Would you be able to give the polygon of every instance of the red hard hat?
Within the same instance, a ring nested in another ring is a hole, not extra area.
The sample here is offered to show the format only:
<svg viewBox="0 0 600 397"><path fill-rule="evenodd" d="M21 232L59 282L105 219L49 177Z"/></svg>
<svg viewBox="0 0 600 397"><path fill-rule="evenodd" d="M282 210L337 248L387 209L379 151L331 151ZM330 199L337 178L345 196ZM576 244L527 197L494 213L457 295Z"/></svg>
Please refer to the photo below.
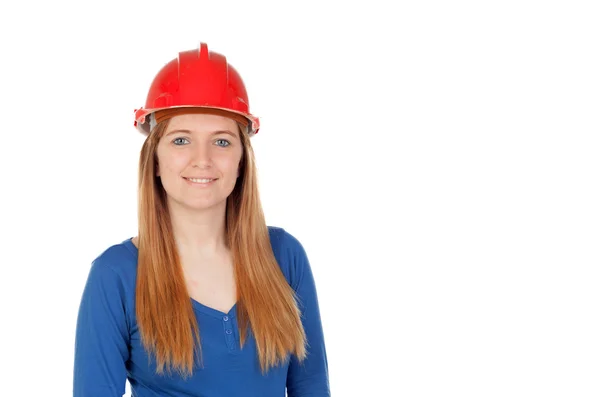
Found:
<svg viewBox="0 0 600 397"><path fill-rule="evenodd" d="M227 61L224 55L208 50L206 43L201 43L199 49L180 52L177 58L166 64L156 75L150 87L147 97L145 107L135 110L135 118L134 125L145 135L149 134L153 120L153 113L159 110L166 109L189 107L217 108L241 115L248 120L248 132L251 137L259 131L259 119L249 112L249 102L245 86L239 74Z"/></svg>

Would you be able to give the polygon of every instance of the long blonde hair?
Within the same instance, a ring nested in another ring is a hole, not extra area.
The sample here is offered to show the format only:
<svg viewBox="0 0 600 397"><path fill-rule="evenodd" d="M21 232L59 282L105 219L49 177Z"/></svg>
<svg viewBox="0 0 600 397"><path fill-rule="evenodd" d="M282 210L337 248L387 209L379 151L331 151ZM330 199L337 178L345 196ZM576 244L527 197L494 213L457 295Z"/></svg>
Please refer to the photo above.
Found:
<svg viewBox="0 0 600 397"><path fill-rule="evenodd" d="M136 291L136 314L143 345L147 351L155 356L158 374L176 369L184 378L193 373L196 353L202 364L200 331L186 285L175 242L167 204L167 195L156 173L156 149L160 139L165 132L169 121L167 120L156 125L142 146L139 165L138 202L138 246L139 252ZM284 363L289 354L295 354L300 361L306 357L306 338L296 295L284 276L274 255L259 196L255 160L249 137L240 128L240 134L243 150L238 181L226 204L226 237L234 264L237 295L236 311L240 330L240 343L243 348L250 326L256 343L262 374L266 373L270 368Z"/></svg>

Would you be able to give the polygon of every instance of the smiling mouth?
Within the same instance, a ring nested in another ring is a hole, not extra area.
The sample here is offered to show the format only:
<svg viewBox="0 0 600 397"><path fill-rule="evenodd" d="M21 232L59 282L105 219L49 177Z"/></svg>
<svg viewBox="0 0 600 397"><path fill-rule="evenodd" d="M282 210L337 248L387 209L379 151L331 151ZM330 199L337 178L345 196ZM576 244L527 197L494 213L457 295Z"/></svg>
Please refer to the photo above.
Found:
<svg viewBox="0 0 600 397"><path fill-rule="evenodd" d="M217 178L203 179L205 178L186 178L184 177L185 180L193 184L200 185L207 185L217 180Z"/></svg>

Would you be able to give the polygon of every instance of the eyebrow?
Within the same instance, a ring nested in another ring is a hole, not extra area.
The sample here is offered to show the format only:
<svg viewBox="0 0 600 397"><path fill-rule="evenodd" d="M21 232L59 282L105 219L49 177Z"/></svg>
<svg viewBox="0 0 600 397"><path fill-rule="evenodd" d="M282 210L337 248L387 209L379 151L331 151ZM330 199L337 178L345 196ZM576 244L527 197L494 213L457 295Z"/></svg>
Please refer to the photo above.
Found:
<svg viewBox="0 0 600 397"><path fill-rule="evenodd" d="M212 131L211 135L226 134L231 136L237 139L237 135L232 132L228 130L218 130L213 132ZM169 132L165 135L165 137L176 133L184 133L191 134L191 131L186 129L176 129Z"/></svg>

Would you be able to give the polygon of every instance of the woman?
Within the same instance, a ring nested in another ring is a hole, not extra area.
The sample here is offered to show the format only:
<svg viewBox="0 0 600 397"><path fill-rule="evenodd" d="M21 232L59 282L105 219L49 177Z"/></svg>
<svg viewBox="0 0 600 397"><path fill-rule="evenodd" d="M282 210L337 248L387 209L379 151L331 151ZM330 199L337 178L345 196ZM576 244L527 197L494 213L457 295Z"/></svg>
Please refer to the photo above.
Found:
<svg viewBox="0 0 600 397"><path fill-rule="evenodd" d="M147 136L142 148L139 165L139 235L111 246L94 260L82 297L77 321L74 372L74 397L123 396L128 378L134 396L277 397L290 396L329 396L328 365L315 285L309 262L300 241L283 229L266 225L258 194L256 169L250 138L258 132L260 121L249 112L247 92L241 78L223 55L210 51L203 42L199 49L182 52L158 72L150 88L145 107L136 111L135 126Z"/></svg>

